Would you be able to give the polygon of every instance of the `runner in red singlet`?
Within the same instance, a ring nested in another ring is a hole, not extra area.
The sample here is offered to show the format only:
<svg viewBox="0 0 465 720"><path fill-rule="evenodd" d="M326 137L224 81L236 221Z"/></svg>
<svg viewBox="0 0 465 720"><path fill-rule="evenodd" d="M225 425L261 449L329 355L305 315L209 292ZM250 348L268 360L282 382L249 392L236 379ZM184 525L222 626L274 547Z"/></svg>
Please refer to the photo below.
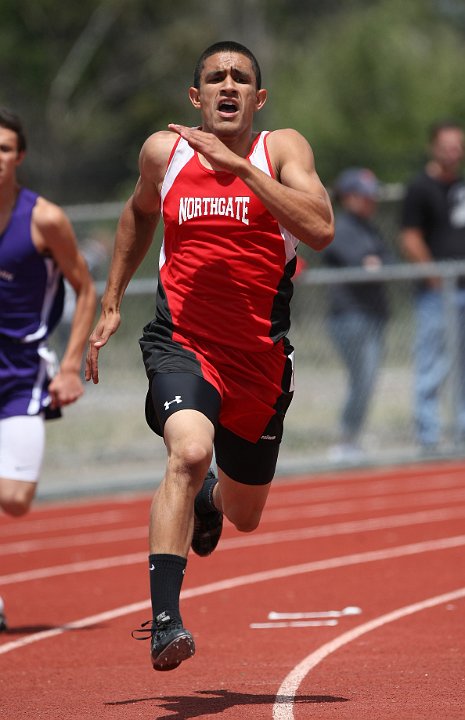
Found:
<svg viewBox="0 0 465 720"><path fill-rule="evenodd" d="M198 555L210 555L220 539L223 514L241 531L250 532L258 526L276 467L285 414L293 395L293 349L288 338L293 275L296 267L296 248L299 241L321 251L333 238L333 216L329 198L316 173L312 150L302 135L290 129L258 133L253 131L253 118L267 100L257 61L248 48L228 40L209 47L199 58L189 96L202 121L197 129L175 124L149 137L141 149L139 181L119 220L111 269L102 303L102 314L89 342L86 377L98 383L98 352L120 325L120 306L125 289L150 246L159 218L164 220L164 237L160 257L155 318L145 326L140 343L149 382L145 414L150 427L165 440L168 456L165 476L155 495L151 511L149 564L153 619L147 623L153 668L170 671L195 652L193 637L183 626L178 602L190 545ZM211 468L214 453L216 472Z"/></svg>

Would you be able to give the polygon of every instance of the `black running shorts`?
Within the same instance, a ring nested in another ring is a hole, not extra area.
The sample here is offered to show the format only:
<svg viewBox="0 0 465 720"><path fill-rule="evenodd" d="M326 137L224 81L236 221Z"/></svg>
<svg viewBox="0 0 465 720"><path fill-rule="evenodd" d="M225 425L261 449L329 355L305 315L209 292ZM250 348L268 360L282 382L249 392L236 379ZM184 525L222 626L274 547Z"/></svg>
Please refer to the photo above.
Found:
<svg viewBox="0 0 465 720"><path fill-rule="evenodd" d="M273 479L283 430L284 418L293 396L293 348L285 338L265 352L251 353L234 348L222 347L202 339L180 336L159 323L149 323L140 342L149 383L146 407L147 422L155 432L161 435L167 418L176 411L183 409L196 409L210 419L215 428L215 450L217 465L232 479L247 484L267 484Z"/></svg>

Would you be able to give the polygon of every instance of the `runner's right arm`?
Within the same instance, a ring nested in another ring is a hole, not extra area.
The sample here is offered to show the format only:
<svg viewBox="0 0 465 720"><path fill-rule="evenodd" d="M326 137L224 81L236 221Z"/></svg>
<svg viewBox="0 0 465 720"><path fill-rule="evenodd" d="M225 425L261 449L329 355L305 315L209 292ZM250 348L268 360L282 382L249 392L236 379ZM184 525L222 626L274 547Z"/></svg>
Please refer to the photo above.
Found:
<svg viewBox="0 0 465 720"><path fill-rule="evenodd" d="M98 383L99 379L98 368L98 352L117 330L121 322L120 309L124 293L130 281L149 249L160 217L160 191L169 156L176 138L172 132L163 131L150 136L144 144L140 153L139 164L140 175L133 194L126 202L118 223L113 253L105 291L101 303L101 315L90 338L86 362L86 380Z"/></svg>

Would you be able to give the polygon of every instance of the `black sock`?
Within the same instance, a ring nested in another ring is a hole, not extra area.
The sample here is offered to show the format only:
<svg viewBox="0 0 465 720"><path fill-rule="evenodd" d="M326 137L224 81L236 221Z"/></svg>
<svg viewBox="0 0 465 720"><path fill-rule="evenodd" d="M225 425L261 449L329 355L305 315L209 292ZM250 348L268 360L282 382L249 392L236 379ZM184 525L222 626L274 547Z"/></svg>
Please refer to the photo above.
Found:
<svg viewBox="0 0 465 720"><path fill-rule="evenodd" d="M201 489L196 496L194 505L196 513L200 515L218 511L213 502L213 490L218 481L213 472L209 471Z"/></svg>
<svg viewBox="0 0 465 720"><path fill-rule="evenodd" d="M176 620L181 621L179 605L179 598L187 561L184 557L170 554L149 554L150 585L153 619L156 620L160 615L164 617L169 616L171 620Z"/></svg>

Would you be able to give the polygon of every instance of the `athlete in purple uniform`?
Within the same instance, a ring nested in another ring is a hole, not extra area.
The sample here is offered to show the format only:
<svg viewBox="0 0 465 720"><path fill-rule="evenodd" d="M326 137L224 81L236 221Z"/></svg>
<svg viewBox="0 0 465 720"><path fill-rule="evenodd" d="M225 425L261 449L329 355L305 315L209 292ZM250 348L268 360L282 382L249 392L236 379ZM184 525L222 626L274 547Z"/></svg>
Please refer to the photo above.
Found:
<svg viewBox="0 0 465 720"><path fill-rule="evenodd" d="M94 315L96 302L95 288L85 262L78 249L74 232L66 215L59 207L18 184L17 171L26 154L26 140L20 119L6 108L0 108L0 507L9 515L20 516L28 511L35 494L43 455L45 438L44 419L59 416L61 407L77 400L84 393L80 375L83 352ZM63 278L67 279L76 292L76 308L68 342L60 366L47 345L47 338L59 321L63 306Z"/></svg>
<svg viewBox="0 0 465 720"><path fill-rule="evenodd" d="M239 531L250 532L258 526L276 466L284 419L293 391L292 347L286 337L289 326L289 307L298 240L320 251L333 239L333 218L330 202L315 169L312 150L301 134L289 129L260 134L253 131L254 114L265 104L267 92L260 85L260 68L251 51L235 42L222 42L208 48L198 61L189 98L201 115L201 128L189 128L174 124L148 138L140 155L140 175L134 194L127 203L118 226L114 253L99 321L90 339L86 377L98 382L98 352L119 326L121 301L128 282L150 246L158 219L163 216L165 235L160 257L156 317L144 329L141 345L149 382L146 413L150 427L164 438L168 454L166 473L152 504L149 563L153 619L146 635L151 636L151 659L155 670L171 670L194 653L194 640L182 623L178 602L189 546L199 555L207 555L214 549L221 533L223 512ZM214 450L219 477L208 472Z"/></svg>

